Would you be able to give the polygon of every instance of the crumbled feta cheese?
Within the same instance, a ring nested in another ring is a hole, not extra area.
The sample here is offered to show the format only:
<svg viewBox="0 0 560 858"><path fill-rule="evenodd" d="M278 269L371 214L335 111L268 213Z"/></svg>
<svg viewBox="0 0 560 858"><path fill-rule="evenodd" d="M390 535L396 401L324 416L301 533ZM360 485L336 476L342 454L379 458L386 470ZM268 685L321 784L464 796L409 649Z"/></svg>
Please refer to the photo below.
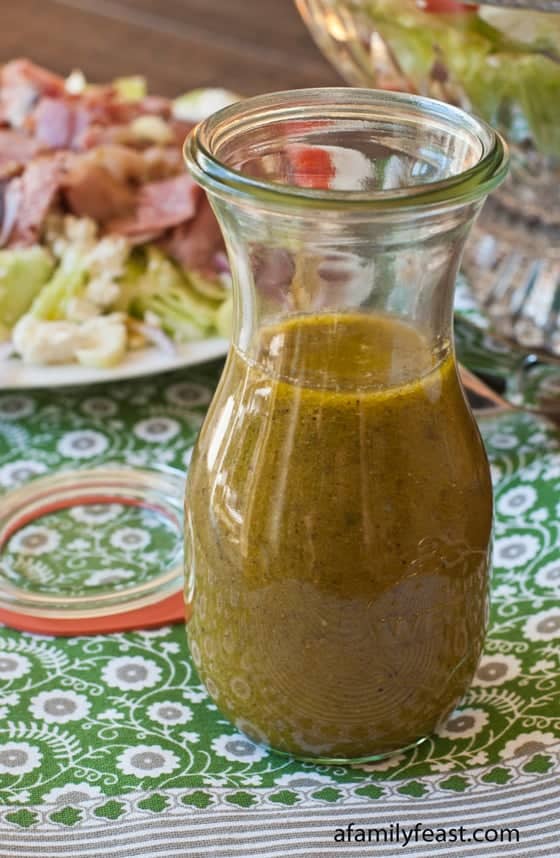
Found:
<svg viewBox="0 0 560 858"><path fill-rule="evenodd" d="M81 330L83 346L77 350L76 355L77 361L83 365L100 368L107 368L115 365L123 359L127 348L127 331L121 314L113 314L109 316L95 318L83 323Z"/></svg>
<svg viewBox="0 0 560 858"><path fill-rule="evenodd" d="M72 362L75 357L75 353L80 344L80 325L74 322L64 321L45 321L36 319L29 315L25 315L21 318L13 329L12 338L15 349L21 356L24 363L41 365L46 364L55 364Z"/></svg>
<svg viewBox="0 0 560 858"><path fill-rule="evenodd" d="M120 286L110 278L112 277L100 276L89 281L86 290L86 300L101 308L109 308L118 298L120 294Z"/></svg>

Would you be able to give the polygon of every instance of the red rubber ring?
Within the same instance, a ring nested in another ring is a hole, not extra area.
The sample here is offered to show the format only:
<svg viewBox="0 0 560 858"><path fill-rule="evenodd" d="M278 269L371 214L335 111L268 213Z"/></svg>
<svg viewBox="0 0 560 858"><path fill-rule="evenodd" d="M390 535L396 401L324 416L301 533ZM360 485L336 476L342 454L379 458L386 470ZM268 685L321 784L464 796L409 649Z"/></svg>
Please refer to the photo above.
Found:
<svg viewBox="0 0 560 858"><path fill-rule="evenodd" d="M137 609L100 617L63 619L32 616L0 608L0 622L17 630L64 637L100 634L156 628L168 624L174 624L185 621L185 609L183 592L179 591L156 603Z"/></svg>

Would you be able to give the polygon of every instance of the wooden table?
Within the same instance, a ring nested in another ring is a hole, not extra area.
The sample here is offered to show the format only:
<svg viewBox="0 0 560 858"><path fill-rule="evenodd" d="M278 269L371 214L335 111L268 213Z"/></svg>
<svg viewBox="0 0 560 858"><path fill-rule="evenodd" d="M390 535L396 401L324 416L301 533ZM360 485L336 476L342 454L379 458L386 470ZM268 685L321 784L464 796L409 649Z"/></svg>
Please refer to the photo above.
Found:
<svg viewBox="0 0 560 858"><path fill-rule="evenodd" d="M104 81L123 74L140 73L147 75L151 91L171 96L195 86L220 85L248 94L287 88L341 83L340 79L321 56L299 18L291 0L3 0L1 5L0 62L23 55L64 75L74 68L81 68L90 80Z"/></svg>

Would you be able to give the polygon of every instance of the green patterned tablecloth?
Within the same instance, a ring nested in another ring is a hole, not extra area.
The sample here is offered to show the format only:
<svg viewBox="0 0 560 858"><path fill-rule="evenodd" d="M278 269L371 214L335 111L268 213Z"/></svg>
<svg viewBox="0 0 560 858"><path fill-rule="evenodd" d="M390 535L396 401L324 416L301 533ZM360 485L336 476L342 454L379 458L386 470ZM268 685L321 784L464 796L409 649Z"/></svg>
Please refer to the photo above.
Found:
<svg viewBox="0 0 560 858"><path fill-rule="evenodd" d="M470 692L439 734L412 751L375 764L344 768L301 764L254 745L221 717L201 686L189 658L183 626L94 637L57 639L0 628L0 858L118 855L135 856L252 856L418 855L559 856L560 766L559 609L560 571L560 448L552 430L529 416L515 414L481 421L497 490L491 625L484 656ZM50 470L122 462L143 466L158 462L184 469L219 372L219 365L209 365L162 377L79 390L0 394L0 490L4 492ZM385 843L335 842L335 829L353 822L357 825L446 826L519 827L521 843ZM107 546L93 546L95 515L118 516L119 510L82 508L66 536L44 521L20 532L18 548L47 583L56 574L51 555L61 539L71 538L76 557L96 551L96 583L102 584L107 573ZM126 580L127 557L139 550L150 559L150 527L132 512L129 520L117 522L111 539L113 574Z"/></svg>

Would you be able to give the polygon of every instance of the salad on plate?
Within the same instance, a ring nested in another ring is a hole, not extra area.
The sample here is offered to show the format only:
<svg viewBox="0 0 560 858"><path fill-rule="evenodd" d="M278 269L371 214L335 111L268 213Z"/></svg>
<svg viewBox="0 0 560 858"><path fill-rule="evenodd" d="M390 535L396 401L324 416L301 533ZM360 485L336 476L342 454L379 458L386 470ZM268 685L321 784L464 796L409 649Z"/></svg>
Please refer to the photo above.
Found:
<svg viewBox="0 0 560 858"><path fill-rule="evenodd" d="M75 364L102 369L117 366L132 352L150 346L172 354L180 345L216 335L228 336L231 313L230 275L221 233L204 194L185 171L181 148L187 134L198 120L238 97L224 90L197 90L173 100L147 94L142 77L120 78L107 85L90 85L79 71L64 79L22 58L5 64L0 71L0 358L36 366Z"/></svg>

